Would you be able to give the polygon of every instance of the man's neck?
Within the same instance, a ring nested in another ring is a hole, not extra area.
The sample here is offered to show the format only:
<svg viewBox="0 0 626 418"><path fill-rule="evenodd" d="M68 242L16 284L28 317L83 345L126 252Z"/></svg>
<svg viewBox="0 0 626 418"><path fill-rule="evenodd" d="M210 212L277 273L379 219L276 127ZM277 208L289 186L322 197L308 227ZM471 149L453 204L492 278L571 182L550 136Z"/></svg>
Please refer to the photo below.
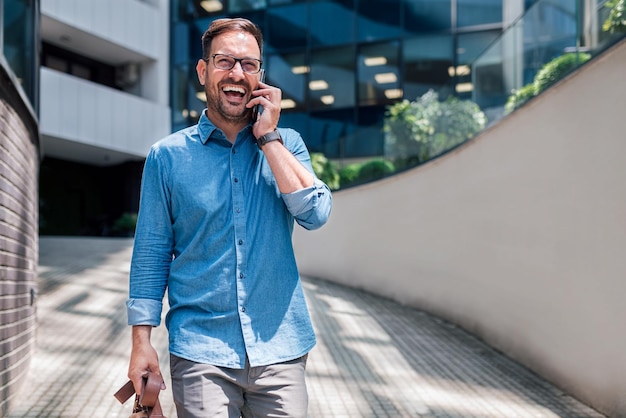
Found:
<svg viewBox="0 0 626 418"><path fill-rule="evenodd" d="M207 110L207 116L212 123L219 129L224 133L229 142L234 143L240 131L245 128L249 124L244 120L238 122L227 120L220 116L221 115L216 115Z"/></svg>

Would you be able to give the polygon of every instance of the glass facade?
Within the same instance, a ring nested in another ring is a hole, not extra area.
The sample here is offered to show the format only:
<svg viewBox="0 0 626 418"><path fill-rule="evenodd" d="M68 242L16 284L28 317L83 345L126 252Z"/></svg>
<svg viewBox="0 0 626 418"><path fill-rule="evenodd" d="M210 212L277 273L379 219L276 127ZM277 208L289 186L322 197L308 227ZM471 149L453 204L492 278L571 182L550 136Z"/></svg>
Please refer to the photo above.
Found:
<svg viewBox="0 0 626 418"><path fill-rule="evenodd" d="M0 0L0 19L2 26L2 30L0 34L0 44L4 58L16 77L22 89L30 101L34 109L38 109L39 39L38 35L39 21L39 0Z"/></svg>
<svg viewBox="0 0 626 418"><path fill-rule="evenodd" d="M300 131L311 152L322 152L331 159L348 160L382 155L384 148L383 120L387 106L401 99L413 100L433 88L442 99L453 94L462 98L471 98L472 82L470 63L502 32L503 0L213 0L197 1L173 0L172 5L172 78L173 129L178 129L193 124L205 106L195 74L195 63L201 55L200 36L214 18L239 16L248 18L260 26L265 36L264 61L268 82L281 88L283 92L281 126L292 127Z"/></svg>

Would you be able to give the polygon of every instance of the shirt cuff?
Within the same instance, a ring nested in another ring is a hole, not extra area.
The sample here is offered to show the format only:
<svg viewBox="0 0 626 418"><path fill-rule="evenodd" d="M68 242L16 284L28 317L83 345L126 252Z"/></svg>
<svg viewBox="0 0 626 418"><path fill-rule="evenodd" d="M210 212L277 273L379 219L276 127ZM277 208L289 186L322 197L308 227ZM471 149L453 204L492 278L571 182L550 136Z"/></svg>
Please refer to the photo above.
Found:
<svg viewBox="0 0 626 418"><path fill-rule="evenodd" d="M283 194L283 199L287 208L291 214L295 217L308 211L316 207L319 199L320 195L327 192L324 184L320 179L315 179L314 185L288 194Z"/></svg>
<svg viewBox="0 0 626 418"><path fill-rule="evenodd" d="M161 301L150 299L134 299L132 298L127 300L126 304L128 320L128 325L147 325L156 326L160 325L163 305Z"/></svg>

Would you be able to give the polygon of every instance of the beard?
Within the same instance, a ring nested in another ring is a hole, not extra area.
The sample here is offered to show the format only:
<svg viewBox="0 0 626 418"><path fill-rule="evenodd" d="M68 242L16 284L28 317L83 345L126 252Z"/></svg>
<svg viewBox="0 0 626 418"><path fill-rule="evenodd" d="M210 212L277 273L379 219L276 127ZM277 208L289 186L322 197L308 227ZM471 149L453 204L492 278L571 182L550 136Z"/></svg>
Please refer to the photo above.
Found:
<svg viewBox="0 0 626 418"><path fill-rule="evenodd" d="M207 108L210 109L213 114L217 115L225 121L232 123L238 123L247 122L251 116L252 110L244 106L246 104L238 105L233 105L228 100L221 92L221 88L219 86L212 88L206 86L205 91L207 98Z"/></svg>

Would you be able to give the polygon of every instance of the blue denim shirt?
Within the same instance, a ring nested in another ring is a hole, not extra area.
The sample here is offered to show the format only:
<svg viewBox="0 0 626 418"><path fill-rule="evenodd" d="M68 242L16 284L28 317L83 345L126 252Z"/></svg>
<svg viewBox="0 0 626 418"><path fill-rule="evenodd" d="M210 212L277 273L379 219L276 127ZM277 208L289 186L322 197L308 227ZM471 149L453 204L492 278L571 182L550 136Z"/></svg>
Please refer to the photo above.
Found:
<svg viewBox="0 0 626 418"><path fill-rule="evenodd" d="M316 343L296 264L291 240L294 220L306 229L317 229L327 221L332 205L332 196L327 186L316 177L314 186L288 194L281 194L264 154L257 146L249 126L242 130L233 145L203 114L198 124L173 134L153 145L146 159L141 189L141 199L130 272L130 292L127 304L129 325L159 325L166 289L170 307L165 320L169 333L170 353L197 362L232 368L243 368L247 356L252 367L295 359L307 353ZM297 131L281 128L280 132L285 145L312 174L309 152Z"/></svg>

